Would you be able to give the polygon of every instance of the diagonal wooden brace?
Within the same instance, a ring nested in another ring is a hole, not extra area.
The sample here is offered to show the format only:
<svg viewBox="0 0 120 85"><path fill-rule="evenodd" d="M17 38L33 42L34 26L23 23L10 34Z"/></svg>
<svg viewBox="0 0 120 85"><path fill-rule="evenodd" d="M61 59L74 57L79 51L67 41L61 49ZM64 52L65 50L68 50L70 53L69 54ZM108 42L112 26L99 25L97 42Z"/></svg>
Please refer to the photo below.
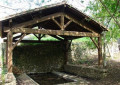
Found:
<svg viewBox="0 0 120 85"><path fill-rule="evenodd" d="M19 42L23 39L26 34L23 34L17 42L12 46L12 50L16 47Z"/></svg>
<svg viewBox="0 0 120 85"><path fill-rule="evenodd" d="M92 37L90 37L90 38L93 42L97 48L98 50L99 46L98 45Z"/></svg>

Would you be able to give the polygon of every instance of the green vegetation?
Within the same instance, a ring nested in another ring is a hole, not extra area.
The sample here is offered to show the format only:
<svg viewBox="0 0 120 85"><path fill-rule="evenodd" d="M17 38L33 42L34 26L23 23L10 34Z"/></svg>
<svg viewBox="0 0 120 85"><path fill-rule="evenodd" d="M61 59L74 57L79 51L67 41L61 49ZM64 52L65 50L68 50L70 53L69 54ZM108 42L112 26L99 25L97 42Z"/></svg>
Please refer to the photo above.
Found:
<svg viewBox="0 0 120 85"><path fill-rule="evenodd" d="M50 36L46 36L44 37L40 40L47 41L59 41L55 38Z"/></svg>
<svg viewBox="0 0 120 85"><path fill-rule="evenodd" d="M118 22L119 20L120 14L119 9L120 11L120 7L119 4L120 6L120 1L118 0L94 0L90 2L86 10L86 11L90 11L91 14L94 19L103 24L107 27L109 28L109 30L106 34L106 38L107 42L110 42L118 39L119 37L120 39L120 23Z"/></svg>

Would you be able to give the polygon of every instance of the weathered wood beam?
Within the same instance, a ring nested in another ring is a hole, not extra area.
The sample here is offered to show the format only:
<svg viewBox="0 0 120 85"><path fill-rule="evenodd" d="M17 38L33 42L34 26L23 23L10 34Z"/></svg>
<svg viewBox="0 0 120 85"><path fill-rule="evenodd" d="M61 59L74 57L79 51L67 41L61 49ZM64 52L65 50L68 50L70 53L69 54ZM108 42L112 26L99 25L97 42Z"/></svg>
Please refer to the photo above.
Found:
<svg viewBox="0 0 120 85"><path fill-rule="evenodd" d="M13 52L12 47L13 41L12 43L13 38L12 25L12 19L9 19L9 24L10 30L7 34L7 52L6 50L7 54L6 52L7 56L7 69L9 73L12 73L13 65L13 57L12 59Z"/></svg>
<svg viewBox="0 0 120 85"><path fill-rule="evenodd" d="M102 37L100 37L102 36L98 37L98 47L99 45L98 52L98 64L99 66L102 65L103 62L102 57Z"/></svg>
<svg viewBox="0 0 120 85"><path fill-rule="evenodd" d="M38 18L36 18L32 20L21 23L16 25L12 26L12 28L23 27L25 27L33 25L44 21L52 19L53 15L54 17L55 18L61 16L61 14L64 14L60 12L58 13L52 14L44 17ZM6 29L5 32L8 32L10 28L8 27L4 28Z"/></svg>
<svg viewBox="0 0 120 85"><path fill-rule="evenodd" d="M54 43L52 44L57 43L63 43L60 41L44 41L32 40L21 40L20 43ZM17 40L13 40L13 42L17 42Z"/></svg>
<svg viewBox="0 0 120 85"><path fill-rule="evenodd" d="M98 50L99 46L98 45L92 37L90 37L90 38L97 48Z"/></svg>
<svg viewBox="0 0 120 85"><path fill-rule="evenodd" d="M61 18L61 30L64 30L64 15L62 13Z"/></svg>
<svg viewBox="0 0 120 85"><path fill-rule="evenodd" d="M81 38L83 37L79 37L71 36L61 36L65 39L70 40Z"/></svg>
<svg viewBox="0 0 120 85"><path fill-rule="evenodd" d="M64 29L73 21L72 20L68 21L64 26Z"/></svg>
<svg viewBox="0 0 120 85"><path fill-rule="evenodd" d="M72 36L78 36L91 37L97 37L101 36L97 33L83 32L70 31L56 30L50 30L40 29L36 29L22 28L16 28L18 29L13 29L13 32L18 33L27 33L38 34L42 34L55 35L59 35Z"/></svg>
<svg viewBox="0 0 120 85"><path fill-rule="evenodd" d="M60 24L54 19L54 17L51 19L61 28L62 28Z"/></svg>
<svg viewBox="0 0 120 85"><path fill-rule="evenodd" d="M20 42L24 37L26 34L23 34L17 42L13 45L12 50L16 47L19 42L20 44Z"/></svg>
<svg viewBox="0 0 120 85"><path fill-rule="evenodd" d="M93 29L92 31L92 28L86 26L81 22L80 22L66 14L64 14L67 19L68 17L68 19L73 21L75 23L87 30L91 32L96 33Z"/></svg>
<svg viewBox="0 0 120 85"><path fill-rule="evenodd" d="M7 35L7 40L8 38L7 42L8 46L7 44L7 64L8 72L11 73L12 73L12 68L13 64L12 59L12 41L13 37L12 33L13 35L12 31L9 31Z"/></svg>

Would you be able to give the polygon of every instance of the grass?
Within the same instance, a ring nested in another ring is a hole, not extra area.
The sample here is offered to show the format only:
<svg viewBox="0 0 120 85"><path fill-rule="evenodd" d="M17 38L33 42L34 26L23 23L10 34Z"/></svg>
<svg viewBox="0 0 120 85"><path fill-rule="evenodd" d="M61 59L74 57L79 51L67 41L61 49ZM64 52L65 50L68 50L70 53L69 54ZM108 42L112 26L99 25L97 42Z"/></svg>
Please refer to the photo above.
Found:
<svg viewBox="0 0 120 85"><path fill-rule="evenodd" d="M45 36L47 37L44 37L40 40L47 41L57 41L59 40L50 36Z"/></svg>
<svg viewBox="0 0 120 85"><path fill-rule="evenodd" d="M82 38L79 38L72 41L74 42L83 42L91 40L90 39L86 37Z"/></svg>

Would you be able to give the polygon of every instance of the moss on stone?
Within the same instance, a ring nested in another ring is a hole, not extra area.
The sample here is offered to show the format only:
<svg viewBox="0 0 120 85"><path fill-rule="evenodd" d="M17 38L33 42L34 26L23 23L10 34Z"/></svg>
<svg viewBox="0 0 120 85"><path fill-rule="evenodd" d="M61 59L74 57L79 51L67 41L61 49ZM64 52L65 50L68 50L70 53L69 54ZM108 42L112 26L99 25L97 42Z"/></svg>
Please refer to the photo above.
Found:
<svg viewBox="0 0 120 85"><path fill-rule="evenodd" d="M26 72L50 72L51 70L60 69L61 69L62 65L63 67L64 59L64 51L63 53L64 49L63 44L40 44L38 45L31 45L19 46L14 49L13 55L13 59L14 65L21 69L22 70Z"/></svg>

